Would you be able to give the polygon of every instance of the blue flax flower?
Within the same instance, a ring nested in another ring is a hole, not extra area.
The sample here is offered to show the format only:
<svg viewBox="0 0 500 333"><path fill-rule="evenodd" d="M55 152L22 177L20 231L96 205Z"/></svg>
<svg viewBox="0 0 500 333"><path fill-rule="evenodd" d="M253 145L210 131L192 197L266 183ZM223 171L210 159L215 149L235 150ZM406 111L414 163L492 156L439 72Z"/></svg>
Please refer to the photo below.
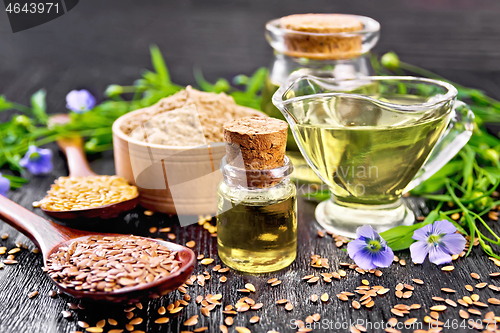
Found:
<svg viewBox="0 0 500 333"><path fill-rule="evenodd" d="M368 224L357 229L357 239L354 240L348 243L347 247L347 251L351 259L361 268L367 270L373 269L379 267L386 267L390 266L394 258L394 254L391 248L387 246L386 241Z"/></svg>
<svg viewBox="0 0 500 333"><path fill-rule="evenodd" d="M66 99L67 104L66 107L71 110L77 113L82 114L87 112L92 109L96 105L96 101L93 95L88 91L83 89L81 90L73 90L67 94Z"/></svg>
<svg viewBox="0 0 500 333"><path fill-rule="evenodd" d="M24 157L19 162L20 166L28 169L32 174L37 175L42 174L46 174L50 173L53 169L52 158L52 151L49 149L42 149L32 145L28 150Z"/></svg>
<svg viewBox="0 0 500 333"><path fill-rule="evenodd" d="M0 175L0 195L5 196L7 196L7 193L10 188L10 180L2 176L1 172Z"/></svg>
<svg viewBox="0 0 500 333"><path fill-rule="evenodd" d="M444 220L426 225L415 231L412 238L418 241L410 246L411 255L413 262L421 264L428 254L431 262L437 265L452 262L452 255L461 253L464 250L466 242L465 238L460 234L456 233L457 229L451 222Z"/></svg>

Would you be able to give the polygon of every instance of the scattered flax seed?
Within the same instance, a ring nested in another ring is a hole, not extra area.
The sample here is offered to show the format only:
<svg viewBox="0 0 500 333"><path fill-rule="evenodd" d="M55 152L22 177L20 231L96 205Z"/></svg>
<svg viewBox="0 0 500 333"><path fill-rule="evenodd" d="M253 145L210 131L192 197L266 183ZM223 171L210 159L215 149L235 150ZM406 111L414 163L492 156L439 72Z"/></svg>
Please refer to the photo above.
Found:
<svg viewBox="0 0 500 333"><path fill-rule="evenodd" d="M410 310L416 310L421 308L421 305L419 304L413 304L410 306Z"/></svg>
<svg viewBox="0 0 500 333"><path fill-rule="evenodd" d="M15 248L14 248L7 252L10 256L11 255L19 252L21 251L21 249L17 247Z"/></svg>
<svg viewBox="0 0 500 333"><path fill-rule="evenodd" d="M352 302L352 307L355 309L360 309L361 307L361 305L358 301L354 300Z"/></svg>
<svg viewBox="0 0 500 333"><path fill-rule="evenodd" d="M495 273L490 273L489 276L492 277L496 277L500 276L500 272L493 272Z"/></svg>
<svg viewBox="0 0 500 333"><path fill-rule="evenodd" d="M412 291L407 291L403 293L403 298L404 298L406 299L411 297L412 295Z"/></svg>
<svg viewBox="0 0 500 333"><path fill-rule="evenodd" d="M73 314L69 311L62 311L61 313L64 318L70 318L72 315Z"/></svg>
<svg viewBox="0 0 500 333"><path fill-rule="evenodd" d="M410 326L414 324L417 320L417 318L411 318L407 320L404 323L405 326Z"/></svg>
<svg viewBox="0 0 500 333"><path fill-rule="evenodd" d="M229 268L227 267L223 268L222 268L217 271L220 273L225 273L229 271Z"/></svg>
<svg viewBox="0 0 500 333"><path fill-rule="evenodd" d="M424 283L422 280L418 279L412 279L413 282L420 285L423 285Z"/></svg>
<svg viewBox="0 0 500 333"><path fill-rule="evenodd" d="M203 259L199 262L203 265L208 265L214 262L214 259L212 258L207 258Z"/></svg>
<svg viewBox="0 0 500 333"><path fill-rule="evenodd" d="M145 210L144 213L144 215L149 216L151 216L155 213L153 211L149 210Z"/></svg>
<svg viewBox="0 0 500 333"><path fill-rule="evenodd" d="M282 281L278 280L274 282L270 285L273 287L278 285L282 283L280 282Z"/></svg>
<svg viewBox="0 0 500 333"><path fill-rule="evenodd" d="M317 233L319 237L323 238L325 236L325 232L321 230L318 230Z"/></svg>
<svg viewBox="0 0 500 333"><path fill-rule="evenodd" d="M470 315L469 317L469 313L464 310L461 309L459 312L460 317L464 319L469 319Z"/></svg>
<svg viewBox="0 0 500 333"><path fill-rule="evenodd" d="M167 233L171 231L171 228L169 227L164 227L166 228L161 228L160 227L159 232L163 233Z"/></svg>
<svg viewBox="0 0 500 333"><path fill-rule="evenodd" d="M9 238L9 234L7 233L5 233L1 235L1 239L4 240L8 239Z"/></svg>
<svg viewBox="0 0 500 333"><path fill-rule="evenodd" d="M396 297L401 298L403 297L403 292L400 290L396 290L395 293Z"/></svg>
<svg viewBox="0 0 500 333"><path fill-rule="evenodd" d="M197 256L197 260L201 260L205 257L204 254L201 254Z"/></svg>
<svg viewBox="0 0 500 333"><path fill-rule="evenodd" d="M220 325L219 328L222 333L228 333L228 330L226 326L224 325Z"/></svg>
<svg viewBox="0 0 500 333"><path fill-rule="evenodd" d="M393 317L394 318L390 318L387 322L389 326L390 325L392 327L396 326L398 322L398 320L397 319Z"/></svg>
<svg viewBox="0 0 500 333"><path fill-rule="evenodd" d="M473 287L470 285L465 285L465 289L469 291L470 292L474 291L473 290Z"/></svg>
<svg viewBox="0 0 500 333"><path fill-rule="evenodd" d="M249 322L253 324L259 322L260 318L258 316L254 316L250 318Z"/></svg>
<svg viewBox="0 0 500 333"><path fill-rule="evenodd" d="M488 305L482 302L476 301L472 304L478 307L484 307L482 308L488 307Z"/></svg>
<svg viewBox="0 0 500 333"><path fill-rule="evenodd" d="M476 273L471 273L470 276L475 279L480 279L480 276Z"/></svg>
<svg viewBox="0 0 500 333"><path fill-rule="evenodd" d="M186 326L193 326L197 324L198 322L198 315L195 315L189 318L189 319L185 321L183 325Z"/></svg>
<svg viewBox="0 0 500 333"><path fill-rule="evenodd" d="M368 286L369 285L369 281L365 279L364 279L361 281L363 285Z"/></svg>
<svg viewBox="0 0 500 333"><path fill-rule="evenodd" d="M441 270L446 272L450 272L454 270L454 266L450 266L452 265L448 266L445 266L441 268Z"/></svg>
<svg viewBox="0 0 500 333"><path fill-rule="evenodd" d="M479 283L474 286L479 289L485 288L488 284L485 282L481 282L483 283Z"/></svg>
<svg viewBox="0 0 500 333"><path fill-rule="evenodd" d="M500 305L500 300L496 298L489 298L488 301L488 303L495 305Z"/></svg>
<svg viewBox="0 0 500 333"><path fill-rule="evenodd" d="M245 284L245 288L252 292L255 292L256 290L254 285L250 283L246 283L248 284Z"/></svg>
<svg viewBox="0 0 500 333"><path fill-rule="evenodd" d="M329 300L329 296L328 293L325 293L321 295L321 301L326 302Z"/></svg>
<svg viewBox="0 0 500 333"><path fill-rule="evenodd" d="M447 304L453 307L457 307L457 303L450 299L446 299L445 302Z"/></svg>
<svg viewBox="0 0 500 333"><path fill-rule="evenodd" d="M196 244L195 241L191 240L192 241L188 241L186 244L187 247L190 248L194 248Z"/></svg>
<svg viewBox="0 0 500 333"><path fill-rule="evenodd" d="M375 270L375 276L379 277L383 275L383 272L379 270Z"/></svg>
<svg viewBox="0 0 500 333"><path fill-rule="evenodd" d="M158 310L158 314L163 315L166 313L166 310L164 306L160 307Z"/></svg>
<svg viewBox="0 0 500 333"><path fill-rule="evenodd" d="M404 288L404 284L400 283L398 283L395 288L397 291L402 291Z"/></svg>
<svg viewBox="0 0 500 333"><path fill-rule="evenodd" d="M251 309L254 310L258 310L262 308L263 307L263 303L256 303L255 305L251 306Z"/></svg>
<svg viewBox="0 0 500 333"><path fill-rule="evenodd" d="M434 311L431 311L430 315L433 319L438 320L439 318L439 313Z"/></svg>
<svg viewBox="0 0 500 333"><path fill-rule="evenodd" d="M293 309L293 305L291 303L287 303L285 306L285 309L288 311L292 311Z"/></svg>
<svg viewBox="0 0 500 333"><path fill-rule="evenodd" d="M312 302L317 302L319 298L318 295L314 294L310 296L310 298Z"/></svg>
<svg viewBox="0 0 500 333"><path fill-rule="evenodd" d="M129 324L134 326L136 325L140 325L143 321L143 319L139 317L132 319L129 323Z"/></svg>
<svg viewBox="0 0 500 333"><path fill-rule="evenodd" d="M6 259L8 260L4 260L3 263L9 265L19 264L18 263L18 261L10 259Z"/></svg>
<svg viewBox="0 0 500 333"><path fill-rule="evenodd" d="M441 292L442 291L446 293L455 293L456 291L456 290L449 288L441 288Z"/></svg>
<svg viewBox="0 0 500 333"><path fill-rule="evenodd" d="M102 333L103 331L103 329L99 327L90 327L86 328L86 331L92 333Z"/></svg>
<svg viewBox="0 0 500 333"><path fill-rule="evenodd" d="M464 302L470 305L474 304L473 303L473 300L469 297L468 296L464 296L463 299Z"/></svg>
<svg viewBox="0 0 500 333"><path fill-rule="evenodd" d="M306 281L311 284L318 282L316 281L319 281L319 277L313 277L308 280Z"/></svg>
<svg viewBox="0 0 500 333"><path fill-rule="evenodd" d="M199 333L197 332L202 332L208 330L208 327L199 327L201 328L194 329L194 331L192 332Z"/></svg>
<svg viewBox="0 0 500 333"><path fill-rule="evenodd" d="M244 327L235 327L235 330L239 333L251 333L251 332L248 328Z"/></svg>
<svg viewBox="0 0 500 333"><path fill-rule="evenodd" d="M443 305L438 305L430 307L431 312L432 311L436 311L439 312L443 311L447 309L447 306Z"/></svg>
<svg viewBox="0 0 500 333"><path fill-rule="evenodd" d="M481 312L479 310L475 309L468 309L468 312L475 315L481 316Z"/></svg>
<svg viewBox="0 0 500 333"><path fill-rule="evenodd" d="M96 327L100 327L103 328L105 326L106 322L107 321L103 319L96 323ZM141 321L142 323L142 320Z"/></svg>
<svg viewBox="0 0 500 333"><path fill-rule="evenodd" d="M176 235L172 233L168 233L167 236L167 238L171 240L175 240L176 239Z"/></svg>
<svg viewBox="0 0 500 333"><path fill-rule="evenodd" d="M221 283L225 283L227 281L227 277L225 276L221 276L219 279L219 280Z"/></svg>
<svg viewBox="0 0 500 333"><path fill-rule="evenodd" d="M238 292L246 293L250 293L250 290L246 289L237 289Z"/></svg>
<svg viewBox="0 0 500 333"><path fill-rule="evenodd" d="M56 297L57 295L56 291L52 290L51 290L48 295L52 298Z"/></svg>
<svg viewBox="0 0 500 333"><path fill-rule="evenodd" d="M113 326L115 326L119 323L117 321L111 318L108 318L108 323Z"/></svg>
<svg viewBox="0 0 500 333"><path fill-rule="evenodd" d="M348 301L348 296L344 294L338 294L336 295L340 300L344 301ZM322 297L323 299L323 296Z"/></svg>
<svg viewBox="0 0 500 333"><path fill-rule="evenodd" d="M473 301L476 302L480 299L480 296L476 294L473 294L470 296Z"/></svg>
<svg viewBox="0 0 500 333"><path fill-rule="evenodd" d="M153 234L157 232L158 230L158 228L156 227L153 227L149 228L149 233Z"/></svg>
<svg viewBox="0 0 500 333"><path fill-rule="evenodd" d="M88 328L89 326L89 324L83 321L78 321L77 324L79 326L82 328Z"/></svg>
<svg viewBox="0 0 500 333"><path fill-rule="evenodd" d="M402 266L406 266L406 261L403 259L402 258L399 262L400 265Z"/></svg>
<svg viewBox="0 0 500 333"><path fill-rule="evenodd" d="M29 299L30 298L32 298L38 295L38 291L34 291L28 294Z"/></svg>
<svg viewBox="0 0 500 333"><path fill-rule="evenodd" d="M288 301L287 299L282 299L278 300L275 302L279 305L285 304L289 302Z"/></svg>

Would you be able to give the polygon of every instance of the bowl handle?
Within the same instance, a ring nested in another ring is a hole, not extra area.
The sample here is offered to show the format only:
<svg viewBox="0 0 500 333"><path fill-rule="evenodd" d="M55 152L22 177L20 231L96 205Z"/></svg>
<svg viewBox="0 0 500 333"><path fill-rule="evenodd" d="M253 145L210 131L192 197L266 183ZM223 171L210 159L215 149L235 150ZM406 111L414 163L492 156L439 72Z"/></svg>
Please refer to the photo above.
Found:
<svg viewBox="0 0 500 333"><path fill-rule="evenodd" d="M454 157L466 144L469 140L472 134L474 125L474 115L468 105L460 101L456 101L453 108L451 121L446 131L437 143L426 162L420 170L417 175L407 186L404 191L405 193L411 190L429 178L438 171Z"/></svg>

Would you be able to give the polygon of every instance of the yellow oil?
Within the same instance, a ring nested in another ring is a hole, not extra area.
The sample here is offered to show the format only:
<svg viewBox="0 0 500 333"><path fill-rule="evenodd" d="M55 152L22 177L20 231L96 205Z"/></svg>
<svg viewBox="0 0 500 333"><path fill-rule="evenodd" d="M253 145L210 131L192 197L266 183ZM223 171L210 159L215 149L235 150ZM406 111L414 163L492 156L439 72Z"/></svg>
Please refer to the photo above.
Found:
<svg viewBox="0 0 500 333"><path fill-rule="evenodd" d="M340 97L332 97L328 99L317 99L309 103L307 111L299 117L300 123L295 128L303 154L308 158L314 169L331 189L337 200L350 205L363 204L381 205L396 202L400 197L404 189L415 176L422 166L447 125L449 117L448 109L430 110L426 113L396 112L366 100ZM378 99L395 103L411 105L420 103L425 100L412 96L405 95L396 97L385 96Z"/></svg>
<svg viewBox="0 0 500 333"><path fill-rule="evenodd" d="M297 250L296 193L294 185L288 196L277 199L267 198L265 194L238 203L219 188L217 226L218 248L218 255L227 266L240 271L252 273L262 273L276 271L288 266L295 260Z"/></svg>

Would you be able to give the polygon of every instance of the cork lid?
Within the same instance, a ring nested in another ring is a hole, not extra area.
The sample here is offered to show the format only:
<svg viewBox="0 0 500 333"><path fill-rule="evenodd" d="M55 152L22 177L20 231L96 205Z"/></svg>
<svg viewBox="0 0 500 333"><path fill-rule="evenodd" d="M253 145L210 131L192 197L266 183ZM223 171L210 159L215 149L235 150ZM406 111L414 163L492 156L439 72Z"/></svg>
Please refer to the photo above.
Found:
<svg viewBox="0 0 500 333"><path fill-rule="evenodd" d="M296 14L280 18L280 27L296 31L319 33L334 33L358 31L363 29L363 25L361 21L352 16L341 14Z"/></svg>
<svg viewBox="0 0 500 333"><path fill-rule="evenodd" d="M284 121L268 117L245 117L228 122L223 125L223 133L226 144L226 150L227 158L229 162L237 159L240 153L246 170L259 170L272 169L283 166L286 149L287 134L288 124Z"/></svg>

